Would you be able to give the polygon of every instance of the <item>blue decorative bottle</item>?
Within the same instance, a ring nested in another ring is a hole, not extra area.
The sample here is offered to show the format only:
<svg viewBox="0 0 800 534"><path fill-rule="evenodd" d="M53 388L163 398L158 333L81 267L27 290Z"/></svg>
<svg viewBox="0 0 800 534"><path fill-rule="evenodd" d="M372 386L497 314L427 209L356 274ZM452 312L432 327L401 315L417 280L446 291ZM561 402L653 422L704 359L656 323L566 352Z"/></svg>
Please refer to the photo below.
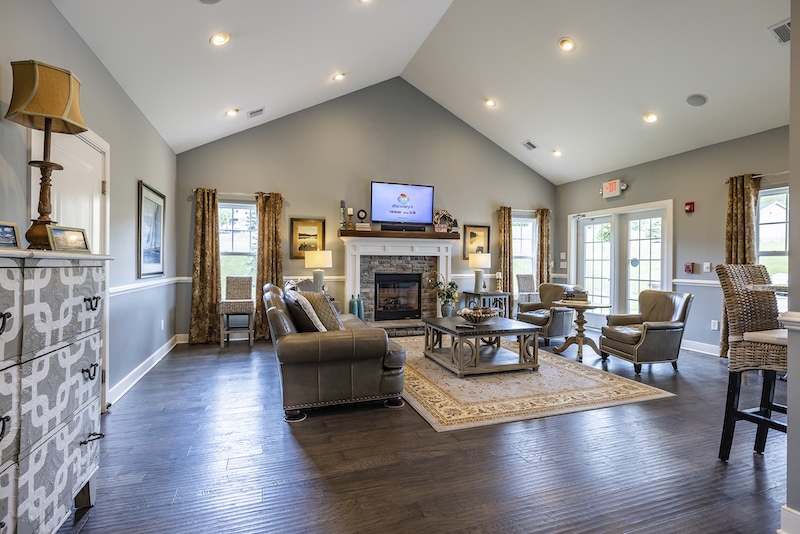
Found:
<svg viewBox="0 0 800 534"><path fill-rule="evenodd" d="M361 294L358 294L357 301L357 315L363 322L364 318L364 302L360 295Z"/></svg>
<svg viewBox="0 0 800 534"><path fill-rule="evenodd" d="M351 295L351 298L349 302L349 310L350 314L357 316L358 316L358 305L357 301L354 296L355 295Z"/></svg>

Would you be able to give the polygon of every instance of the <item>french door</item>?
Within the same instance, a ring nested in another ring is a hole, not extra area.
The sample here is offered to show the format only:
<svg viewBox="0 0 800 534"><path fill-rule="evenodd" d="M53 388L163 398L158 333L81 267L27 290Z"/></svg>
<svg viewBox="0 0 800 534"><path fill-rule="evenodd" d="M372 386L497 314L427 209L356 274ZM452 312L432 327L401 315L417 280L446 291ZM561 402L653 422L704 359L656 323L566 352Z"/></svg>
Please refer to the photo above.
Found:
<svg viewBox="0 0 800 534"><path fill-rule="evenodd" d="M612 213L608 212L574 216L574 243L573 252L575 275L572 279L589 293L589 299L592 303L610 305L610 313L638 313L638 294L644 289L656 289L667 290L671 288L671 203L656 203L638 207L632 206ZM605 323L604 313L586 313L589 326L599 327Z"/></svg>

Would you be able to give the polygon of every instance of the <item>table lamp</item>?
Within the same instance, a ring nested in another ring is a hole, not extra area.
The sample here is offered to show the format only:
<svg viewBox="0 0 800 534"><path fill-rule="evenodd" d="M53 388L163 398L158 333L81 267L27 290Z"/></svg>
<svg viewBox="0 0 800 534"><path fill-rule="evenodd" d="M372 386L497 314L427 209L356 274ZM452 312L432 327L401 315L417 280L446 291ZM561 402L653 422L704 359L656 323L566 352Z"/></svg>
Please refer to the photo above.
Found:
<svg viewBox="0 0 800 534"><path fill-rule="evenodd" d="M322 251L305 251L305 267L313 269L313 278L315 289L319 292L323 292L324 278L324 273L323 269L332 267L332 251L320 250Z"/></svg>
<svg viewBox="0 0 800 534"><path fill-rule="evenodd" d="M33 60L12 62L13 86L11 101L5 118L29 128L44 131L43 161L29 161L30 166L40 168L41 175L38 208L39 216L25 234L30 249L50 249L46 225L56 223L49 218L52 211L51 194L51 174L53 170L63 170L63 166L50 160L51 133L77 134L87 130L79 107L80 81L69 71Z"/></svg>
<svg viewBox="0 0 800 534"><path fill-rule="evenodd" d="M483 269L491 267L491 253L471 253L469 256L469 267L475 269L475 283L474 292L479 293L486 290L486 285L484 279L484 273Z"/></svg>

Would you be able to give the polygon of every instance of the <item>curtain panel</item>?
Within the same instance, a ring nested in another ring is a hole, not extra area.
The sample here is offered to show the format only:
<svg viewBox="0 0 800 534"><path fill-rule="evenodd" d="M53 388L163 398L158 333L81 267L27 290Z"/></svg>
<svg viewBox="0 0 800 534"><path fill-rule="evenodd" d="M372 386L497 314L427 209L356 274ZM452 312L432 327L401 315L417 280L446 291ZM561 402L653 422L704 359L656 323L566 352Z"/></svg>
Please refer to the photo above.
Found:
<svg viewBox="0 0 800 534"><path fill-rule="evenodd" d="M195 215L190 322L189 331L189 343L201 343L218 342L220 337L219 302L221 297L220 274L218 204L216 189L206 189L198 188L195 192Z"/></svg>
<svg viewBox="0 0 800 534"><path fill-rule="evenodd" d="M512 239L513 235L512 224L512 208L503 206L499 208L498 222L499 224L499 236L498 267L502 275L502 280L499 289L501 291L510 293L509 300L509 309L514 311L513 279L514 275L513 270L513 258Z"/></svg>
<svg viewBox="0 0 800 534"><path fill-rule="evenodd" d="M758 195L761 181L760 177L753 178L753 173L728 178L728 195L726 217L725 250L725 264L753 264L757 261L756 252L756 232ZM723 302L723 309L722 326L720 336L720 357L727 357L729 347L727 313Z"/></svg>
<svg viewBox="0 0 800 534"><path fill-rule="evenodd" d="M256 283L256 308L255 339L269 339L269 327L263 300L263 288L267 283L271 283L283 289L283 280L281 228L280 224L282 211L283 199L279 193L269 193L257 192L256 197L256 207L258 222L258 245Z"/></svg>
<svg viewBox="0 0 800 534"><path fill-rule="evenodd" d="M551 267L552 263L551 242L551 215L549 209L538 209L536 213L537 231L538 235L537 244L537 271L536 273L538 284L551 282Z"/></svg>

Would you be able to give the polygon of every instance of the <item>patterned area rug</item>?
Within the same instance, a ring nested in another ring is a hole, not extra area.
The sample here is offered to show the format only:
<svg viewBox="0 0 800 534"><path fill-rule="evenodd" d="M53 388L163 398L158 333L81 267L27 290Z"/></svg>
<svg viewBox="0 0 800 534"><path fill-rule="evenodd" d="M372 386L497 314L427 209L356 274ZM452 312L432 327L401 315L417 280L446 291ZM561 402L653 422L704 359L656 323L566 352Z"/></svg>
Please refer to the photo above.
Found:
<svg viewBox="0 0 800 534"><path fill-rule="evenodd" d="M423 355L424 336L393 338L407 349L404 398L436 431L440 432L596 409L623 404L674 396L668 392L597 369L539 349L539 371L522 370L471 376L461 378ZM503 339L503 347L516 351L516 343Z"/></svg>

